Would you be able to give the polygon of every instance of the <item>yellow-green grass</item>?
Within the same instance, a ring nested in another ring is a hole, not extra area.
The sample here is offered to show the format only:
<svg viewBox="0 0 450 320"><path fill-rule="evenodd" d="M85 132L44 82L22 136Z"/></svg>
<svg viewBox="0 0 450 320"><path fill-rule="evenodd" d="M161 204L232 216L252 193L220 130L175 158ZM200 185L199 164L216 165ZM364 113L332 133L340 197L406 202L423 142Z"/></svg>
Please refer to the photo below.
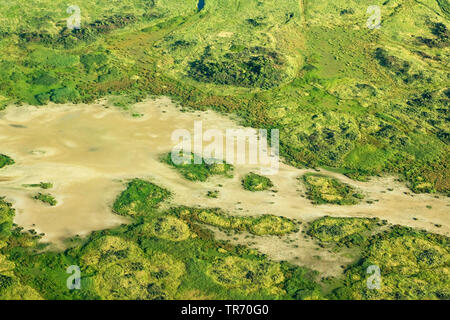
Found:
<svg viewBox="0 0 450 320"><path fill-rule="evenodd" d="M233 216L216 209L202 209L181 207L173 209L179 217L192 221L196 221L224 229L240 231L245 231L255 235L283 235L298 231L298 223L287 218L273 215L249 216Z"/></svg>
<svg viewBox="0 0 450 320"><path fill-rule="evenodd" d="M352 205L358 203L364 196L356 191L354 188L347 184L341 182L337 179L320 174L310 173L304 175L302 180L306 186L308 198L312 200L316 204L323 204L327 203L345 205Z"/></svg>
<svg viewBox="0 0 450 320"><path fill-rule="evenodd" d="M243 177L242 184L244 188L245 189L251 191L262 191L267 190L272 187L273 187L273 184L271 180L267 177L256 174L252 172Z"/></svg>

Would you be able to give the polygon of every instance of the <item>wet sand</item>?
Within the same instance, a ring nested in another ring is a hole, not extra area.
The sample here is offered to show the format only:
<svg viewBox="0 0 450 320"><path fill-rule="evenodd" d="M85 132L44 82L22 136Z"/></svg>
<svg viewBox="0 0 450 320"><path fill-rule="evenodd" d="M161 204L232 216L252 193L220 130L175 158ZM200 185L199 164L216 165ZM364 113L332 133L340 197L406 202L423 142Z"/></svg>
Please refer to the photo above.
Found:
<svg viewBox="0 0 450 320"><path fill-rule="evenodd" d="M187 129L192 133L195 121L202 120L204 130L217 129L240 128L232 119L212 112L182 112L167 97L136 104L131 112L142 113L142 117L132 117L130 112L111 107L106 109L103 101L93 105L77 105L34 107L10 107L0 113L0 153L9 154L17 164L0 169L0 196L5 196L16 208L15 223L27 229L34 229L39 233L46 233L43 240L58 244L64 239L77 234L83 236L93 231L112 227L129 221L111 213L111 205L124 186L126 180L138 177L148 179L175 192L171 203L191 206L220 207L234 214L249 214L253 215L269 213L307 221L326 215L338 216L379 217L393 223L415 227L442 234L449 235L449 202L447 197L440 195L438 199L431 195L410 195L405 185L395 181L394 177L373 178L370 182L355 182L339 174L323 171L359 188L366 195L366 199L379 200L370 205L364 202L356 206L314 205L304 197L304 187L297 181L296 177L313 170L301 170L282 164L278 174L270 177L274 183L277 193L267 191L256 193L243 190L240 181L243 175L251 171L259 172L256 165L237 165L234 178L213 177L205 183L187 181L173 169L159 161L159 157L174 147L171 136L175 129ZM53 208L31 198L38 192L49 192L59 203ZM42 182L53 182L54 188L42 191L22 185ZM219 199L206 198L208 190L220 190Z"/></svg>

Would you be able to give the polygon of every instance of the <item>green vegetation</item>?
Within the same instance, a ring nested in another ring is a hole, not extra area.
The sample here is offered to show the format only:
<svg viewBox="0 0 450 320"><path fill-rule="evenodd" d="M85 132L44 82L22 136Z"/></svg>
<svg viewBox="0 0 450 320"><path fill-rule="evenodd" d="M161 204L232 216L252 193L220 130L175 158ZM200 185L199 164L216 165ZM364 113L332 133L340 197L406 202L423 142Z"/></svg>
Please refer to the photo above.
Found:
<svg viewBox="0 0 450 320"><path fill-rule="evenodd" d="M87 238L63 251L54 252L44 249L45 245L38 242L40 238L33 230L26 232L21 228L12 225L14 210L4 199L0 199L0 220L3 226L0 238L0 299L235 299L449 299L449 279L445 277L450 261L447 237L398 226L391 227L387 230L375 229L385 224L375 219L325 217L312 222L309 233L325 243L360 247L361 259L346 269L344 278L336 279L332 282L319 282L318 273L283 262L274 262L255 251L242 246L232 246L228 242L215 240L211 232L201 226L202 223L251 232L257 235L279 234L281 229L294 230L295 224L284 218L270 216L254 217L231 217L216 211L182 207L165 211L151 205L139 205L131 223L113 229L94 232ZM68 290L66 286L67 275L66 270L69 265L79 265L82 271L81 290ZM380 290L368 290L366 283L368 276L366 270L369 265L380 266L382 281Z"/></svg>
<svg viewBox="0 0 450 320"><path fill-rule="evenodd" d="M2 246L2 240L4 240L8 238L11 234L12 225L14 216L14 211L12 208L10 203L6 202L4 198L0 197L0 249Z"/></svg>
<svg viewBox="0 0 450 320"><path fill-rule="evenodd" d="M244 189L251 191L262 191L267 190L272 187L273 187L273 184L269 178L255 174L256 173L250 172L252 173L247 174L242 181L242 186L243 184Z"/></svg>
<svg viewBox="0 0 450 320"><path fill-rule="evenodd" d="M148 255L137 245L118 237L110 236L106 236L92 242L82 251L81 263L87 267L87 272L93 272L96 274L90 280L94 291L103 299L164 300L169 299L174 296L180 284L180 279L185 272L185 265L166 254L161 252Z"/></svg>
<svg viewBox="0 0 450 320"><path fill-rule="evenodd" d="M216 259L209 267L207 271L208 275L214 279L214 281L228 288L236 288L244 293L248 293L262 290L267 292L267 294L280 294L281 290L278 285L283 282L284 277L279 264L254 260L245 259L237 257L227 256L229 257Z"/></svg>
<svg viewBox="0 0 450 320"><path fill-rule="evenodd" d="M450 264L450 254L448 244L448 237L430 234L400 226L396 226L391 229L373 237L362 255L361 261L347 270L344 286L334 291L335 298L341 299L439 299L448 300L450 296L450 281L447 275ZM371 264L379 267L381 271L381 290L371 290L367 288L366 280L368 276L366 270Z"/></svg>
<svg viewBox="0 0 450 320"><path fill-rule="evenodd" d="M55 206L57 203L56 199L50 194L38 193L37 195L33 196L33 199L38 200L42 202L50 205L51 206Z"/></svg>
<svg viewBox="0 0 450 320"><path fill-rule="evenodd" d="M343 205L352 205L358 203L364 196L358 193L350 186L339 181L338 180L324 175L312 173L308 173L303 176L303 180L306 186L308 198L312 200L316 204L322 204L327 203Z"/></svg>
<svg viewBox="0 0 450 320"><path fill-rule="evenodd" d="M171 193L167 190L160 187L150 182L138 179L135 179L128 183L126 190L122 192L113 205L113 211L119 215L128 216L134 216L142 214L151 209L157 207L159 203L170 197Z"/></svg>
<svg viewBox="0 0 450 320"><path fill-rule="evenodd" d="M283 2L268 0L263 1L209 0L204 9L199 12L196 8L197 1L159 1L127 0L114 5L107 1L86 0L80 6L83 20L81 30L68 30L64 22L69 17L61 1L42 0L39 9L22 0L0 12L0 49L5 53L0 60L0 107L14 103L45 104L49 102L90 102L107 95L120 96L119 107L126 107L151 95L170 95L184 106L201 110L209 108L239 116L243 124L258 128L280 128L281 154L292 166L327 166L349 170L349 176L365 177L386 172L404 175L415 192L448 192L449 131L446 116L449 104L449 90L447 84L448 0L405 2L401 0L381 1L383 33L365 28L367 4L359 1L289 0Z"/></svg>
<svg viewBox="0 0 450 320"><path fill-rule="evenodd" d="M0 168L2 168L8 165L11 165L15 163L14 160L7 156L2 154L0 154Z"/></svg>
<svg viewBox="0 0 450 320"><path fill-rule="evenodd" d="M216 175L220 175L228 178L232 178L233 166L227 163L226 162L222 163L216 159L205 159L201 158L201 163L196 164L194 161L196 156L192 153L185 158L182 164L177 164L173 162L171 152L162 158L163 162L168 164L177 169L186 179L194 181L200 181L204 182L211 176ZM180 153L180 157L182 156Z"/></svg>
<svg viewBox="0 0 450 320"><path fill-rule="evenodd" d="M207 197L212 198L218 198L219 196L219 192L218 190L214 190L212 191L208 191L206 195Z"/></svg>
<svg viewBox="0 0 450 320"><path fill-rule="evenodd" d="M350 178L365 181L371 176L386 173L403 175L413 192L442 192L450 195L449 139L450 135L448 121L450 94L448 83L449 40L448 23L450 9L448 0L407 1L403 0L375 1L382 9L382 32L365 28L367 2L354 0L285 0L207 0L204 10L196 11L197 0L175 1L124 0L119 2L86 0L81 3L82 29L69 30L66 26L66 2L43 0L36 6L26 0L16 0L13 5L5 6L0 13L0 109L10 104L89 103L109 95L112 105L125 109L151 95L168 95L184 107L199 110L211 109L238 117L245 126L280 130L280 153L289 164L299 167L327 167L344 172ZM91 233L85 240L77 238L66 251L48 251L34 230L26 231L13 225L14 209L0 197L0 299L320 299L450 299L448 238L400 226L388 228L378 221L364 218L322 218L312 223L308 233L328 245L358 246L359 260L345 270L345 279L338 279L331 293L315 272L283 262L275 262L249 248L216 240L205 225L262 235L283 235L298 230L293 221L277 216L235 217L213 209L176 208L168 210L159 209L159 204L170 197L170 192L149 182L135 178L112 206L115 213L131 217L131 224ZM363 197L349 186L329 177L312 174L303 177L310 198L316 203L354 204ZM212 175L230 177L234 168L228 164L173 164L169 156L163 161L176 168L187 180L205 181ZM82 270L82 290L68 291L66 267L78 264ZM380 290L369 290L366 284L367 266L380 266L382 281ZM9 156L0 155L0 168L15 163ZM52 196L39 193L35 198L50 204L55 201ZM264 182L257 178L247 185L265 188Z"/></svg>
<svg viewBox="0 0 450 320"><path fill-rule="evenodd" d="M45 189L49 189L53 188L53 184L49 182L41 182L38 184L25 184L22 186L26 187L37 188Z"/></svg>
<svg viewBox="0 0 450 320"><path fill-rule="evenodd" d="M163 217L159 217L152 220L148 223L142 225L139 231L147 235L156 237L156 238L174 241L183 241L189 238L192 234L188 225L182 220L172 216L167 216Z"/></svg>
<svg viewBox="0 0 450 320"><path fill-rule="evenodd" d="M66 250L56 252L41 249L46 247L37 241L41 238L31 230L27 233L21 228L13 227L0 245L0 299L34 299L38 298L51 299L266 299L298 299L321 298L321 286L314 281L318 273L283 262L273 262L257 252L242 246L233 246L226 242L215 240L211 232L188 219L175 217L177 210L167 212L159 209L154 205L136 205L133 209L136 213L129 225L123 225L114 229L94 232L86 239L76 242ZM81 290L68 290L66 286L67 275L66 270L69 265L78 265L82 271ZM9 204L0 201L1 217L6 213L8 221L12 221L14 211ZM152 199L147 196L146 201L153 204ZM160 199L158 194L154 194L155 199ZM195 210L189 208L182 210Z"/></svg>
<svg viewBox="0 0 450 320"><path fill-rule="evenodd" d="M174 213L179 217L188 221L194 222L196 221L224 229L249 232L249 233L260 236L265 235L283 235L298 231L298 228L295 222L287 218L271 215L263 215L256 217L231 216L217 209L201 209L181 207L173 209Z"/></svg>
<svg viewBox="0 0 450 320"><path fill-rule="evenodd" d="M220 57L214 57L211 48L208 45L200 59L191 62L188 73L190 77L200 82L213 83L220 85L232 85L240 87L254 87L267 89L279 85L283 79L283 61L277 52L261 47L253 47L249 48L241 46L231 46L229 52Z"/></svg>
<svg viewBox="0 0 450 320"><path fill-rule="evenodd" d="M331 217L325 216L327 217L320 218L312 222L307 232L310 235L325 243L331 243L340 246L346 246L363 245L371 234L371 231L385 223L379 221L377 218L343 218Z"/></svg>

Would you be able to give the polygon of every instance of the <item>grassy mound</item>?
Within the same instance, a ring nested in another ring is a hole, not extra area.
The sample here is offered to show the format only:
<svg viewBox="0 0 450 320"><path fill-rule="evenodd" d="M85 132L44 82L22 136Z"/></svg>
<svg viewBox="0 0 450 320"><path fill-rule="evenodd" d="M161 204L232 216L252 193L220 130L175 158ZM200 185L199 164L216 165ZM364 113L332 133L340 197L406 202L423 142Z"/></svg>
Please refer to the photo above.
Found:
<svg viewBox="0 0 450 320"><path fill-rule="evenodd" d="M449 275L450 259L450 253L448 245L449 237L434 235L404 227L396 226L393 229L373 237L370 244L364 252L362 260L346 272L346 288L339 288L335 293L338 298L361 299L390 299L394 300L405 299L441 299L448 300L450 296L450 279ZM369 276L366 271L371 264L379 267L381 272L381 285L379 290L369 290L366 283Z"/></svg>
<svg viewBox="0 0 450 320"><path fill-rule="evenodd" d="M376 218L371 219L367 218L346 218L330 217L326 217L320 218L312 222L307 233L312 236L323 242L349 246L354 245L359 245L364 244L370 234L371 231L381 224L380 220Z"/></svg>
<svg viewBox="0 0 450 320"><path fill-rule="evenodd" d="M148 223L144 224L141 231L147 235L156 237L162 239L173 241L183 241L189 238L191 234L189 227L183 220L170 216L161 217L154 219Z"/></svg>
<svg viewBox="0 0 450 320"><path fill-rule="evenodd" d="M148 256L135 244L118 237L107 236L91 243L85 249L81 259L82 263L96 273L91 280L95 291L99 294L102 299L131 299L138 300L149 299L156 300L169 299L173 298L180 283L180 279L185 272L184 264L163 253L158 253Z"/></svg>
<svg viewBox="0 0 450 320"><path fill-rule="evenodd" d="M211 48L207 47L201 57L197 60L191 62L189 68L188 75L197 81L222 85L231 85L241 87L254 87L266 89L279 85L283 79L283 61L277 52L261 47L246 48L237 44L231 47L229 52L220 57L214 57L211 52Z"/></svg>
<svg viewBox="0 0 450 320"><path fill-rule="evenodd" d="M235 257L229 257L216 259L208 268L207 274L215 280L218 283L228 288L236 288L244 292L252 292L260 290L268 291L273 294L277 294L281 291L280 284L284 281L284 276L279 265L267 262L263 262Z"/></svg>
<svg viewBox="0 0 450 320"><path fill-rule="evenodd" d="M212 163L202 158L201 164L195 164L194 159L195 155L190 153L189 159L187 159L181 164L175 164L172 159L171 152L169 154L163 157L162 161L172 166L178 171L187 179L193 181L206 181L210 176L217 175L223 176L229 178L233 177L233 166L227 163Z"/></svg>
<svg viewBox="0 0 450 320"><path fill-rule="evenodd" d="M171 193L167 190L160 187L150 182L139 179L135 179L128 183L126 190L122 192L113 204L113 211L119 215L130 216L142 215L148 213L158 206L163 201L170 197Z"/></svg>
<svg viewBox="0 0 450 320"><path fill-rule="evenodd" d="M267 235L283 235L294 232L298 230L296 223L289 219L282 217L270 215L264 215L257 217L248 217L232 216L215 209L201 209L181 207L173 209L178 216L189 221L196 221L224 229L240 231L245 231L258 236Z"/></svg>
<svg viewBox="0 0 450 320"><path fill-rule="evenodd" d="M14 276L13 272L4 272L7 270L2 270L5 266L4 261L6 261L4 257L0 254L0 300L42 300L42 298L36 290L29 286L23 284ZM14 264L6 266L12 268L13 270ZM9 261L6 262L10 263Z"/></svg>
<svg viewBox="0 0 450 320"><path fill-rule="evenodd" d="M308 198L316 204L324 204L326 203L344 205L350 205L357 204L363 197L362 195L357 193L352 187L333 178L319 174L310 173L303 176L303 180L306 186Z"/></svg>
<svg viewBox="0 0 450 320"><path fill-rule="evenodd" d="M242 181L242 186L243 184L244 189L251 191L262 191L267 190L272 187L273 187L273 184L269 178L259 175L256 174L251 172L251 173L247 174Z"/></svg>

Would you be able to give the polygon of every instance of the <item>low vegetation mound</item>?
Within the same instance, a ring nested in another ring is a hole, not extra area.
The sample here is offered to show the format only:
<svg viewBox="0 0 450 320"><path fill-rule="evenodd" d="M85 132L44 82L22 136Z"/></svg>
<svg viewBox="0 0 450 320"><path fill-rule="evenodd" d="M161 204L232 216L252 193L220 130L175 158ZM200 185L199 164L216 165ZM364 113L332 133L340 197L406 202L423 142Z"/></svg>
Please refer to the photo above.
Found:
<svg viewBox="0 0 450 320"><path fill-rule="evenodd" d="M346 288L339 288L335 293L338 298L353 299L380 299L399 300L412 299L416 300L431 299L450 299L450 281L449 272L450 262L449 237L427 233L402 226L395 226L391 229L371 238L370 245L364 250L362 260L346 272ZM374 265L380 269L380 290L370 290L367 285L368 277L367 268Z"/></svg>
<svg viewBox="0 0 450 320"><path fill-rule="evenodd" d="M162 161L170 165L176 169L187 179L193 181L199 181L203 182L207 180L210 176L216 175L220 175L229 178L233 176L234 167L226 162L222 163L216 159L211 159L207 160L201 157L201 163L196 164L194 160L195 160L196 155L192 153L186 157L183 162L179 164L174 162L172 158L172 154L170 153L163 157Z"/></svg>
<svg viewBox="0 0 450 320"><path fill-rule="evenodd" d="M251 172L252 173L247 174L242 181L242 186L243 184L244 189L251 191L262 191L267 190L272 187L273 187L273 185L272 181L268 178Z"/></svg>
<svg viewBox="0 0 450 320"><path fill-rule="evenodd" d="M244 231L258 236L269 235L283 235L298 231L297 223L292 220L283 217L271 215L264 215L257 217L250 217L232 216L222 212L217 209L205 209L187 208L183 207L174 209L175 213L182 218L191 221L204 223L213 226L228 230Z"/></svg>
<svg viewBox="0 0 450 320"><path fill-rule="evenodd" d="M254 47L248 48L234 44L227 53L220 57L216 57L212 55L210 46L206 47L205 51L201 58L190 63L188 71L189 76L198 81L223 85L232 85L242 87L256 87L266 89L279 85L283 79L283 61L278 53L262 47Z"/></svg>
<svg viewBox="0 0 450 320"><path fill-rule="evenodd" d="M89 244L84 251L81 260L84 265L91 271L96 273L91 280L95 291L99 294L102 299L164 300L173 298L180 284L180 279L185 272L185 265L164 253L158 252L148 255L134 243L125 240L119 237L111 236L106 236Z"/></svg>
<svg viewBox="0 0 450 320"><path fill-rule="evenodd" d="M140 230L147 235L162 239L173 241L183 241L189 238L191 234L189 227L183 220L176 218L172 216L167 216L163 217L159 217L143 225Z"/></svg>
<svg viewBox="0 0 450 320"><path fill-rule="evenodd" d="M372 230L383 223L378 218L350 218L330 217L326 216L318 219L312 222L308 231L309 235L314 237L323 242L336 244L340 246L344 245L348 246L355 245L360 245L364 243Z"/></svg>
<svg viewBox="0 0 450 320"><path fill-rule="evenodd" d="M113 211L119 215L128 216L133 216L146 214L153 209L157 208L160 203L170 197L171 195L170 191L162 188L150 182L139 179L134 179L128 183L126 190L121 193L113 205Z"/></svg>
<svg viewBox="0 0 450 320"><path fill-rule="evenodd" d="M263 290L273 294L279 294L282 290L280 285L284 280L284 276L280 269L280 265L275 263L247 259L231 256L224 258L218 258L208 267L207 274L218 283L228 288L237 289L244 292L254 292L259 290Z"/></svg>
<svg viewBox="0 0 450 320"><path fill-rule="evenodd" d="M363 197L362 195L356 192L354 188L333 178L324 175L311 173L303 175L303 180L306 186L308 198L316 204L324 204L326 203L344 205L350 205L357 204Z"/></svg>

